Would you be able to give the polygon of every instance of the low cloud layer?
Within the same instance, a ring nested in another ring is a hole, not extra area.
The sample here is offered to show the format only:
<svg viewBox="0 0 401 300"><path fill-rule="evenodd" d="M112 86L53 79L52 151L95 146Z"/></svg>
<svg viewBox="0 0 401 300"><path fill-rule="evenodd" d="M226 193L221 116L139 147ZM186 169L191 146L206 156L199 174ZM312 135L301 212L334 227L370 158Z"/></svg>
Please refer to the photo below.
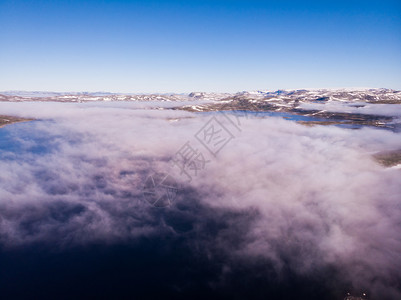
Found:
<svg viewBox="0 0 401 300"><path fill-rule="evenodd" d="M320 284L337 288L336 282L340 281L352 289L369 291L374 299L396 299L401 297L401 250L400 225L401 170L383 168L371 158L378 151L401 149L401 134L375 129L350 130L323 126L307 127L279 118L232 118L230 122L224 115L194 114L180 111L156 110L129 104L105 104L1 103L1 113L41 119L33 122L17 124L1 129L0 171L0 243L5 252L33 245L46 245L63 251L72 247L84 247L92 244L115 245L121 243L141 243L142 239L166 240L165 249L183 243L190 252L213 265L214 280L206 282L209 287L219 289L242 264L252 271L248 276L286 282L288 273L305 278L316 278ZM145 180L155 172L171 173L180 188L171 206L167 208L155 208L145 201L142 193ZM214 115L234 137L214 157L194 136ZM193 175L191 183L170 161L187 141L208 160L204 169ZM176 289L186 290L184 283Z"/></svg>
<svg viewBox="0 0 401 300"><path fill-rule="evenodd" d="M335 101L327 103L302 103L299 108L310 110L316 110L314 109L322 110L330 112L349 113L363 114L384 116L401 117L401 105L395 104L370 104L363 102L357 102L347 103Z"/></svg>

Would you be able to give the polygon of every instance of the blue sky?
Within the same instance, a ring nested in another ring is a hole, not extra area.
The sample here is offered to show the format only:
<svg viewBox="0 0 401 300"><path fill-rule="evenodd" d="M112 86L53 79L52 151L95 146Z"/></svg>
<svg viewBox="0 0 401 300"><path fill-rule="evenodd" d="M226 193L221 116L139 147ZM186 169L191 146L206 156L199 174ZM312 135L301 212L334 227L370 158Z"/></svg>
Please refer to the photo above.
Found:
<svg viewBox="0 0 401 300"><path fill-rule="evenodd" d="M401 1L252 1L234 0L194 1L21 1L0 0L0 90L95 91L128 92L146 92L235 91L264 89L358 87L381 87L401 89Z"/></svg>

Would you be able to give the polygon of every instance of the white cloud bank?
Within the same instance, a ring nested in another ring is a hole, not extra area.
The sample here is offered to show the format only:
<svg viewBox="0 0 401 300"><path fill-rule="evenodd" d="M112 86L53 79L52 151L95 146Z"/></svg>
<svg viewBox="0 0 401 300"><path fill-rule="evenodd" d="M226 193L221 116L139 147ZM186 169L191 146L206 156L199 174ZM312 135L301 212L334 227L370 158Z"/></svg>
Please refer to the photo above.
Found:
<svg viewBox="0 0 401 300"><path fill-rule="evenodd" d="M401 117L401 105L397 104L368 104L364 102L356 102L348 103L333 101L334 102L322 103L302 103L299 107L303 109L310 110L322 110L330 112L349 113L363 114L383 116Z"/></svg>
<svg viewBox="0 0 401 300"><path fill-rule="evenodd" d="M101 104L0 103L0 114L11 114L48 120L2 128L18 140L23 128L39 133L40 138L19 140L21 152L2 150L0 164L0 243L5 249L33 243L47 243L65 247L95 242L116 243L141 237L183 236L196 253L199 245L210 255L215 251L226 253L228 266L222 269L222 277L230 268L230 262L246 260L267 261L277 275L289 267L295 274L308 275L329 267L335 268L342 278L357 288L369 289L374 297L393 299L401 297L399 285L401 278L401 175L400 170L384 168L371 159L371 154L383 150L401 149L401 134L372 129L352 130L319 126L310 128L278 118L241 120L241 132L231 131L236 137L213 158L193 136L209 119L210 115L197 115L185 112L143 110L123 103L114 107ZM154 171L170 172L183 187L171 208L163 209L153 208L141 198L143 182ZM187 140L211 160L189 185L168 162ZM50 147L52 151L33 153L29 150L40 146ZM208 225L224 221L225 227L211 230ZM169 122L173 118L182 118L177 122Z"/></svg>

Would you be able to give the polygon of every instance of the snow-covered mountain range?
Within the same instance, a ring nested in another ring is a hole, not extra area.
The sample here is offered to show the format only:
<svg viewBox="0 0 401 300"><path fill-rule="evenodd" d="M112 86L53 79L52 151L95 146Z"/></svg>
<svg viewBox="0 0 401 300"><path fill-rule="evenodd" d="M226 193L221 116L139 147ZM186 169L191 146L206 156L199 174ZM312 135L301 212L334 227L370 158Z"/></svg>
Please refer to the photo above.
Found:
<svg viewBox="0 0 401 300"><path fill-rule="evenodd" d="M309 102L314 101L318 102L337 101L360 101L372 103L387 103L401 104L401 91L389 89L366 89L322 89L280 90L274 91L264 90L258 91L231 93L215 93L193 92L189 94L129 94L98 92L92 93L88 92L72 93L44 92L8 91L0 92L0 101L48 101L71 102L102 101L177 101L200 100L228 100L232 98L265 101L271 102L278 101L286 103Z"/></svg>
<svg viewBox="0 0 401 300"><path fill-rule="evenodd" d="M74 102L78 103L114 101L119 102L141 102L151 109L166 109L183 110L191 112L233 111L251 111L271 115L279 115L286 118L294 118L290 116L297 116L299 122L309 125L336 125L357 127L364 126L372 126L401 131L401 91L389 89L375 89L320 89L284 90L270 91L266 90L234 93L215 93L193 92L189 94L123 94L98 92L94 93L68 93L46 92L27 92L13 91L0 93L0 102Z"/></svg>

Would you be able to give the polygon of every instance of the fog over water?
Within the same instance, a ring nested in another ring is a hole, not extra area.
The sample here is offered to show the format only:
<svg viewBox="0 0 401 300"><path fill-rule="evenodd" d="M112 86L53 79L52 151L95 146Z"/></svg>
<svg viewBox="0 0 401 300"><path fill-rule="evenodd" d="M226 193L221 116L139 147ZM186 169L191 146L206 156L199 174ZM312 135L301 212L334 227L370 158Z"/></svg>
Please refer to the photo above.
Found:
<svg viewBox="0 0 401 300"><path fill-rule="evenodd" d="M151 110L155 106L172 104L145 103L0 103L1 114L35 118L36 121L9 125L0 130L0 290L7 295L25 296L34 293L50 299L39 288L47 287L57 297L101 295L114 296L196 298L209 297L281 299L342 299L347 291L368 293L371 299L401 299L401 169L382 167L371 157L375 152L401 149L401 133L368 128L352 130L329 126L308 127L277 117L254 118L192 113L174 110ZM144 200L143 189L146 181L153 173L169 173L179 187L170 207L154 207ZM222 124L232 138L214 157L195 136L212 118ZM175 155L187 142L206 158L206 164L190 180L171 162Z"/></svg>

